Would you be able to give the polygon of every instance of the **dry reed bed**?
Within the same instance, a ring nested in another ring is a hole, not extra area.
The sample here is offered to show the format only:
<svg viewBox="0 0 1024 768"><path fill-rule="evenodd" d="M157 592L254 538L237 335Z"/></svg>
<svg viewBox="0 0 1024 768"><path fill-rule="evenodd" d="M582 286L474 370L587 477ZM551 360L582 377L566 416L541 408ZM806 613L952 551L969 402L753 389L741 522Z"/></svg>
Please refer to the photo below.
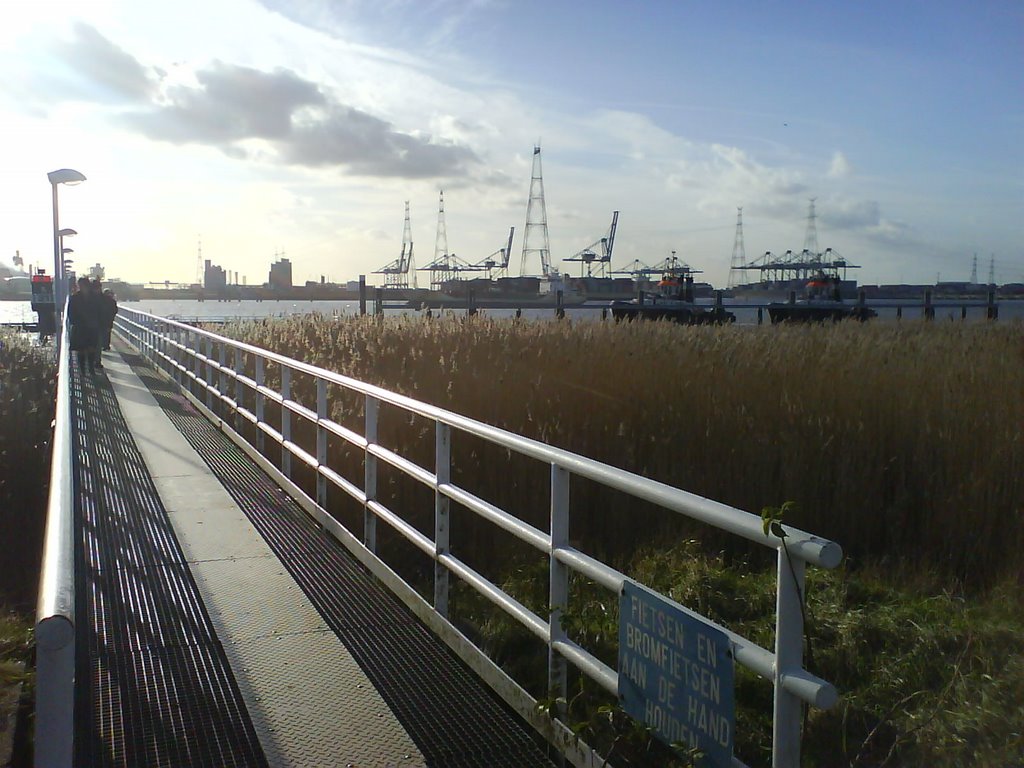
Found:
<svg viewBox="0 0 1024 768"><path fill-rule="evenodd" d="M750 511L795 500L798 512L787 522L841 542L854 564L868 559L905 574L921 569L949 584L985 587L1004 577L1024 576L1024 444L1024 328L1018 323L956 323L848 324L775 327L682 327L665 323L521 322L486 319L345 318L338 320L312 317L232 326L228 335L598 459ZM545 481L513 482L521 466L475 445L456 456L456 474L483 496L510 506L543 527L546 510ZM573 532L612 557L624 560L654 527L636 522L649 519L590 488L574 488ZM381 433L393 446L429 465L434 440L424 424L412 430L398 419ZM357 399L337 397L332 415L356 426L362 413ZM309 405L315 402L311 386L297 383L296 394ZM658 536L679 537L690 531L661 525ZM358 477L358 456L348 455L352 477Z"/></svg>

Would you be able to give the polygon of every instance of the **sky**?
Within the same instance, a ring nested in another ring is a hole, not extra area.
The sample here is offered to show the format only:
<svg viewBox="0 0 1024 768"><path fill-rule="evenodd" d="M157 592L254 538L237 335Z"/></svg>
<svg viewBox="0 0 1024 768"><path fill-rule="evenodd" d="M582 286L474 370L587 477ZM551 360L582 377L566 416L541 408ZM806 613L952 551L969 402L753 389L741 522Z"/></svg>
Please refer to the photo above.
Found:
<svg viewBox="0 0 1024 768"><path fill-rule="evenodd" d="M79 232L67 245L79 271L100 262L108 275L134 282L195 282L199 253L252 284L266 282L270 264L282 254L292 262L295 280L353 280L397 259L402 246L405 201L409 201L416 262L422 267L435 258L439 190L444 190L448 250L469 263L480 262L505 244L509 227L516 226L510 273L520 273L534 143L540 142L552 260L572 275L580 265L561 261L605 236L614 210L620 211L612 265L655 264L674 252L716 285L727 284L740 206L746 258L804 248L810 199L814 199L818 244L861 266L856 276L862 284L969 279L975 253L981 282L993 263L996 282L1024 282L1024 5L1017 2L918 0L834 2L438 0L38 0L0 4L0 263L53 264L50 170L72 167L88 177L84 184L59 187L60 225ZM541 264L531 257L527 273L539 274Z"/></svg>

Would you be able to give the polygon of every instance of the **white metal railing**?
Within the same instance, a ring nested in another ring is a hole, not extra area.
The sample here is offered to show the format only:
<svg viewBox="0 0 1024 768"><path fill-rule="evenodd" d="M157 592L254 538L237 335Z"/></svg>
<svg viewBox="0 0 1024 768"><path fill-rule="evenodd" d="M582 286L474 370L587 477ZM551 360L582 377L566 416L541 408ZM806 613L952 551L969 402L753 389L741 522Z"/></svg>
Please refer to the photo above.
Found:
<svg viewBox="0 0 1024 768"><path fill-rule="evenodd" d="M449 574L457 576L547 644L550 691L566 696L566 660L614 696L618 694L618 672L567 637L560 620L568 604L570 570L574 571L619 594L627 576L569 544L569 479L578 476L777 550L777 615L775 648L773 652L677 604L678 608L723 631L730 641L735 661L774 683L773 766L799 766L802 702L821 709L833 706L839 698L835 687L803 668L803 620L801 606L806 562L832 569L843 559L840 545L787 526L785 543L773 534L766 536L758 516L324 369L165 318L122 307L117 319L117 332L178 383L189 398L271 474L314 516L395 592L509 702L577 765L597 765L594 755L562 723L537 715L535 701L448 622ZM539 529L451 482L450 448L452 432L466 433L550 466L550 533ZM550 557L549 615L542 618L460 559L449 547L449 504L452 500ZM427 469L377 443L378 412L382 402L435 422L435 467ZM422 533L376 498L377 467L382 462L403 472L435 492L434 538ZM376 556L376 521L384 521L435 562L433 603L427 603ZM337 385L364 398L364 429L362 435L328 418L327 385ZM362 489L327 465L328 434L363 451L365 469ZM333 485L360 503L364 510L361 536L345 528L325 511L328 485ZM315 456L292 440L292 418L307 420L316 430ZM293 459L316 471L315 499L290 480ZM292 398L294 376L310 377L316 386L315 411ZM231 426L236 416L256 427L255 447ZM268 438L282 448L280 469L261 453ZM280 391L266 386L266 364L279 366ZM280 431L264 419L267 401L280 408ZM233 419L220 418L214 404L229 411ZM253 379L245 374L247 360L252 360Z"/></svg>
<svg viewBox="0 0 1024 768"><path fill-rule="evenodd" d="M71 360L66 315L64 311L64 326L57 342L58 372L49 492L35 630L36 648L36 696L34 758L37 768L70 768L72 761L74 723L73 719L75 650L75 584L73 538L73 520L74 516L72 455L73 443L71 416Z"/></svg>

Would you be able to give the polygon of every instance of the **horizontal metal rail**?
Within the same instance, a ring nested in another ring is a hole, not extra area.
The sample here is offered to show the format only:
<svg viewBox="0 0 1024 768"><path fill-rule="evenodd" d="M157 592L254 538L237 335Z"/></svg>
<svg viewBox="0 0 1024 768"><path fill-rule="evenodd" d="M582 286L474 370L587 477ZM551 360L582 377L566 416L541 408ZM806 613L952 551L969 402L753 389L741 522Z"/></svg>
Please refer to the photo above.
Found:
<svg viewBox="0 0 1024 768"><path fill-rule="evenodd" d="M36 656L35 766L70 768L73 754L74 710L75 603L73 466L72 462L73 440L72 428L70 335L67 328L67 314L65 310L63 333L58 337L56 402L48 502L35 630Z"/></svg>
<svg viewBox="0 0 1024 768"><path fill-rule="evenodd" d="M549 647L549 676L556 688L564 685L564 662L570 663L610 693L618 694L618 672L566 637L560 625L561 614L568 606L568 575L571 570L618 594L629 577L568 544L568 477L578 476L778 551L776 647L773 652L675 603L678 609L720 629L730 641L735 661L775 683L774 765L799 765L800 702L821 708L833 707L839 695L834 687L802 667L803 628L801 606L805 562L832 569L843 559L839 544L787 526L785 539L765 533L759 516L389 391L378 387L198 328L133 310L123 310L117 318L118 332L182 385L196 403L214 417L212 402L256 425L261 440L268 438L282 448L281 475L290 482L292 456L316 471L318 489L315 501L296 488L320 519L326 519L324 488L328 483L364 506L363 555L376 558L375 520L383 521L436 563L434 617L447 622L447 573L456 576L544 641ZM551 533L546 533L450 481L449 431L468 434L551 467ZM447 550L447 501L452 501L549 556L551 568L549 619L541 618ZM438 467L430 470L376 442L377 416L380 402L432 421L437 431ZM376 499L378 463L388 464L436 493L435 539L425 534ZM364 397L365 434L360 434L327 418L326 386L332 385ZM326 464L326 435L333 435L363 451L365 468L363 489ZM319 396L316 411L293 399L294 382L301 375L314 381ZM293 441L293 417L312 425L318 437L316 455ZM228 349L235 364L248 359L256 361L256 378L225 364ZM267 424L262 414L268 402L276 404L281 418L281 431ZM281 392L265 385L267 365L278 366L282 375ZM229 380L235 381L235 397L224 395ZM500 690L504 681L487 680ZM226 430L230 417L218 417ZM342 538L356 540L354 531Z"/></svg>

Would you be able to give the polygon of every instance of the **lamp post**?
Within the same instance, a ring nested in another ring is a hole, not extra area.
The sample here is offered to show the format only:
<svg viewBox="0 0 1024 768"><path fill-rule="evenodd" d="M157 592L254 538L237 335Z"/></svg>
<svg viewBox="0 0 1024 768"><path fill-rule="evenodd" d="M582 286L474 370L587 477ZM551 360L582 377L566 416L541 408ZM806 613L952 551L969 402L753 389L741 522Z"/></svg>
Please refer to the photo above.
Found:
<svg viewBox="0 0 1024 768"><path fill-rule="evenodd" d="M78 234L76 230L69 228L63 228L58 231L59 242L62 252L64 252L64 237L74 236Z"/></svg>
<svg viewBox="0 0 1024 768"><path fill-rule="evenodd" d="M58 336L62 330L64 303L67 291L66 280L64 274L62 237L73 232L73 230L62 231L59 226L58 201L58 184L75 184L85 181L86 177L81 173L72 169L59 169L47 174L52 190L53 233L54 251L54 278L55 282L54 295Z"/></svg>
<svg viewBox="0 0 1024 768"><path fill-rule="evenodd" d="M67 279L68 274L70 271L73 275L72 267L74 260L68 257L68 254L74 253L73 248L61 248L63 258L62 263L62 272L64 276L65 286L69 286L70 284Z"/></svg>

